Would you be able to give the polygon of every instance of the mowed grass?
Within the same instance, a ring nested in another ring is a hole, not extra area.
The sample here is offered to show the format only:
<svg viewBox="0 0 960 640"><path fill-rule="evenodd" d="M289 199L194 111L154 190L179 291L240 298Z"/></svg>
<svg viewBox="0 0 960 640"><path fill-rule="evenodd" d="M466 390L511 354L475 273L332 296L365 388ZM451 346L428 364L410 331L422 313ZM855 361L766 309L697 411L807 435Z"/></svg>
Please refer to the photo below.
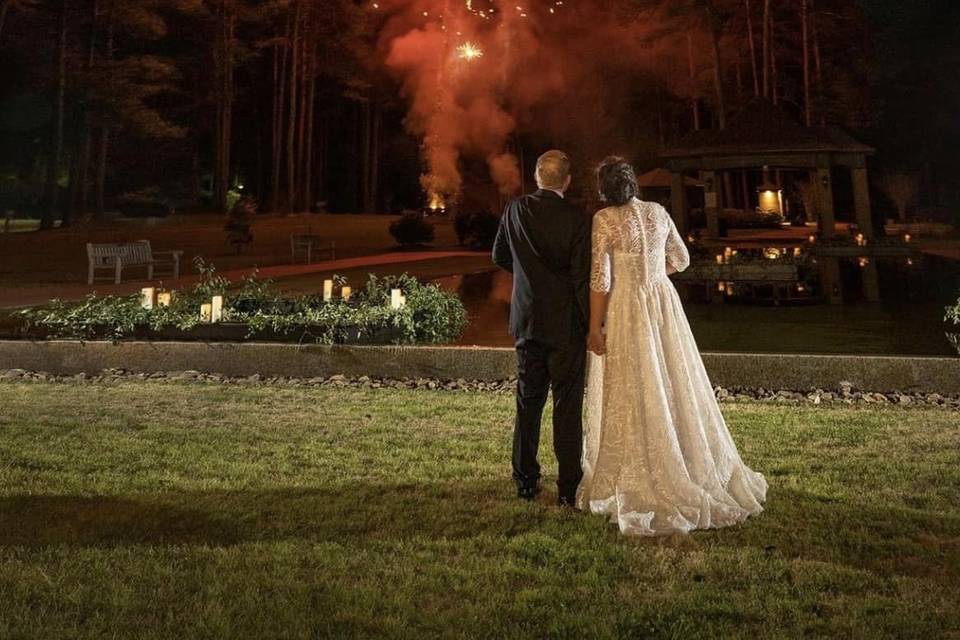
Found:
<svg viewBox="0 0 960 640"><path fill-rule="evenodd" d="M555 509L553 487L540 502L528 505L514 499L508 464L513 400L507 396L417 391L309 389L130 383L108 386L0 382L0 638L720 638L815 637L907 638L960 637L960 418L955 412L726 405L725 412L746 461L767 475L771 485L767 512L736 528L656 540L623 538L605 519ZM542 460L549 475L556 471L545 428Z"/></svg>

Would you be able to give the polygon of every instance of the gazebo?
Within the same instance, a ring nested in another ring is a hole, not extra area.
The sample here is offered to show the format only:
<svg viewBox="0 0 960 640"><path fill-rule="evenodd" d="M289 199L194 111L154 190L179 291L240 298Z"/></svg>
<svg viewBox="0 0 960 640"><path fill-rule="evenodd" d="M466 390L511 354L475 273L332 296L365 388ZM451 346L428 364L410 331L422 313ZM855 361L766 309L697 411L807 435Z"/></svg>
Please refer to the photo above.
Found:
<svg viewBox="0 0 960 640"><path fill-rule="evenodd" d="M672 216L682 233L689 231L689 212L684 184L689 173L698 172L705 189L705 213L708 236L720 236L721 180L725 172L763 169L776 170L784 169L809 171L815 191L814 201L819 232L826 237L836 235L836 215L831 171L837 167L848 169L852 178L855 216L859 231L867 238L873 237L873 229L866 158L876 152L873 148L859 142L837 127L806 127L766 99L758 97L749 103L729 121L724 130L702 130L691 133L661 154L662 163L672 174L671 197Z"/></svg>

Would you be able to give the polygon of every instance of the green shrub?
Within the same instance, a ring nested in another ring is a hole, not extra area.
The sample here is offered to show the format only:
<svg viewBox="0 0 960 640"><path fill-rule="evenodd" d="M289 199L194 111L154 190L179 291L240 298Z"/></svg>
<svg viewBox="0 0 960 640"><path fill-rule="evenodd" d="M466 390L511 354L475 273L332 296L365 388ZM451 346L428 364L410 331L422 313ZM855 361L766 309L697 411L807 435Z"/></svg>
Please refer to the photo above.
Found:
<svg viewBox="0 0 960 640"><path fill-rule="evenodd" d="M391 224L389 230L394 239L402 246L413 246L427 244L433 241L435 237L435 229L433 225L424 219L422 215L416 213L404 214L399 220Z"/></svg>
<svg viewBox="0 0 960 640"><path fill-rule="evenodd" d="M960 326L960 298L955 305L946 307L945 321L951 323L956 326ZM960 332L954 333L947 332L947 338L960 354Z"/></svg>
<svg viewBox="0 0 960 640"><path fill-rule="evenodd" d="M407 275L381 278L370 275L366 288L360 291L348 303L338 299L325 304L319 296L304 296L291 299L281 298L272 292L271 283L250 275L231 293L229 282L203 261L196 261L202 279L192 289L175 293L171 306L142 309L139 295L98 297L93 294L79 304L55 300L48 306L20 312L28 327L41 327L53 338L118 340L129 336L139 329L158 331L171 328L187 331L200 325L199 306L216 295L225 295L224 322L246 324L249 336L269 329L284 336L301 332L304 340L319 344L335 344L376 341L387 335L393 344L437 344L455 341L468 323L466 311L459 297L430 284L424 284ZM408 304L402 309L390 308L390 295L393 288L403 288Z"/></svg>

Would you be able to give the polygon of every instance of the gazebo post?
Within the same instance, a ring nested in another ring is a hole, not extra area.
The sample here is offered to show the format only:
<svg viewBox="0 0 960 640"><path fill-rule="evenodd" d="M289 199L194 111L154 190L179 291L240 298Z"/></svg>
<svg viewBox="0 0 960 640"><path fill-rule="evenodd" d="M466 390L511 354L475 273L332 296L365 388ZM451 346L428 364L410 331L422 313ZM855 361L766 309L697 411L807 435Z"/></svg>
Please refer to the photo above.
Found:
<svg viewBox="0 0 960 640"><path fill-rule="evenodd" d="M717 238L720 236L719 215L719 200L717 190L717 174L713 171L704 171L702 177L705 187L705 200L704 209L707 225L707 235L711 238Z"/></svg>
<svg viewBox="0 0 960 640"><path fill-rule="evenodd" d="M821 234L825 237L832 237L836 235L836 229L833 188L832 183L831 172L829 167L818 167L816 170L815 180L817 199L818 227Z"/></svg>
<svg viewBox="0 0 960 640"><path fill-rule="evenodd" d="M865 167L855 167L851 169L856 218L860 233L866 238L870 239L874 237L874 230L872 218L871 205L867 168Z"/></svg>
<svg viewBox="0 0 960 640"><path fill-rule="evenodd" d="M682 173L675 171L671 173L671 214L674 221L680 234L686 236L689 232L689 212L687 204L685 178Z"/></svg>

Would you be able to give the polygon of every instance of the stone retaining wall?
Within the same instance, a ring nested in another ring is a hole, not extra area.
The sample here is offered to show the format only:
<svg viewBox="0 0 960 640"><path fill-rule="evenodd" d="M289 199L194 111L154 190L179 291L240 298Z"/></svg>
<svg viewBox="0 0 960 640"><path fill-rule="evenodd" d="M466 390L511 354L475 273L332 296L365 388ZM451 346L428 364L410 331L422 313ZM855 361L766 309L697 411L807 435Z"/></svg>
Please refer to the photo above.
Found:
<svg viewBox="0 0 960 640"><path fill-rule="evenodd" d="M444 347L338 347L253 343L208 343L158 342L0 341L0 369L21 369L61 375L84 373L95 375L108 368L140 373L195 371L241 378L253 375L304 378L339 376L389 378L498 381L515 376L515 358L511 349ZM728 388L809 389L837 389L845 382L859 389L874 391L934 392L944 394L960 394L960 358L947 358L707 353L704 359L713 384Z"/></svg>

